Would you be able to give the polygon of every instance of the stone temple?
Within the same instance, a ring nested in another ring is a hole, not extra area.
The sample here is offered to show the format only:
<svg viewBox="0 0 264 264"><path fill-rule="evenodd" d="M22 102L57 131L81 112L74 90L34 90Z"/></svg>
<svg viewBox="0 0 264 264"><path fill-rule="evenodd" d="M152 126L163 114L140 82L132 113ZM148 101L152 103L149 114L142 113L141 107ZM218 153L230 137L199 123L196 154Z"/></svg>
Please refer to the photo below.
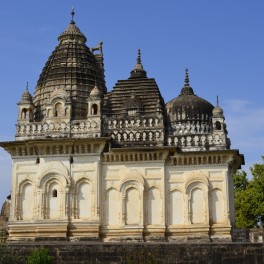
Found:
<svg viewBox="0 0 264 264"><path fill-rule="evenodd" d="M12 189L9 222L9 241L33 241L49 239L76 241L80 240L107 241L184 241L196 239L204 241L229 240L234 218L233 174L244 162L244 157L237 150L231 149L223 112L217 99L216 106L197 96L190 85L188 69L186 70L184 83L179 95L175 93L175 98L165 103L155 79L149 78L142 64L140 49L138 53L136 63L127 79L118 81L111 91L107 91L104 75L104 65L102 43L93 49L86 46L86 38L72 19L67 28L58 38L59 43L48 59L41 73L33 95L26 88L18 105L18 117L14 141L0 143L3 148L11 155L13 161L12 174Z"/></svg>

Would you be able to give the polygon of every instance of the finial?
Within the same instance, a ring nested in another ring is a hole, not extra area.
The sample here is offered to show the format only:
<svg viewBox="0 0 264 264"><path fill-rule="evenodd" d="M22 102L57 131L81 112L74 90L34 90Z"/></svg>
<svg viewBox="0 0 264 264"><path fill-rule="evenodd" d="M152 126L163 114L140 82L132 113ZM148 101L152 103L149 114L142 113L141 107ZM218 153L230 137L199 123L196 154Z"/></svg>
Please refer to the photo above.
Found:
<svg viewBox="0 0 264 264"><path fill-rule="evenodd" d="M26 89L28 92L28 81L26 85Z"/></svg>
<svg viewBox="0 0 264 264"><path fill-rule="evenodd" d="M219 106L219 98L217 94L217 106Z"/></svg>
<svg viewBox="0 0 264 264"><path fill-rule="evenodd" d="M183 86L189 86L189 78L188 69L186 66L185 73L185 85Z"/></svg>
<svg viewBox="0 0 264 264"><path fill-rule="evenodd" d="M138 51L137 62L134 68L131 72L131 77L141 77L145 78L146 76L146 71L144 69L142 64L141 63L141 51L139 48Z"/></svg>
<svg viewBox="0 0 264 264"><path fill-rule="evenodd" d="M75 14L74 7L72 7L71 15L72 17L72 21L71 19L72 23L74 20L73 19Z"/></svg>
<svg viewBox="0 0 264 264"><path fill-rule="evenodd" d="M141 51L142 50L138 49L138 55L137 60L137 64L141 64Z"/></svg>

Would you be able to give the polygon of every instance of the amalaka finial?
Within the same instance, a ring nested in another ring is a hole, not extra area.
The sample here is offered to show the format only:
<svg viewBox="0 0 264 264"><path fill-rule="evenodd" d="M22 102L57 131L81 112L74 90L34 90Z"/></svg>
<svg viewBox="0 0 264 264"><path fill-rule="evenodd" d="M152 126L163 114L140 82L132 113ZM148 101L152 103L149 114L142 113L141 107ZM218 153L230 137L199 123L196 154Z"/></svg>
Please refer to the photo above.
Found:
<svg viewBox="0 0 264 264"><path fill-rule="evenodd" d="M188 69L186 66L185 75L185 82L184 86L189 86L189 78Z"/></svg>
<svg viewBox="0 0 264 264"><path fill-rule="evenodd" d="M26 89L28 92L28 87L29 85L27 81L26 85Z"/></svg>
<svg viewBox="0 0 264 264"><path fill-rule="evenodd" d="M141 62L141 51L142 50L138 49L137 62L134 68L131 72L131 77L144 77L145 79L146 75L146 71L145 71Z"/></svg>
<svg viewBox="0 0 264 264"><path fill-rule="evenodd" d="M217 94L217 106L219 106L219 98Z"/></svg>
<svg viewBox="0 0 264 264"><path fill-rule="evenodd" d="M72 18L71 22L72 21L73 23L74 19L73 21L75 13L74 8L73 6L72 8L71 14Z"/></svg>
<svg viewBox="0 0 264 264"><path fill-rule="evenodd" d="M141 51L142 50L138 49L138 55L137 60L137 64L141 64Z"/></svg>

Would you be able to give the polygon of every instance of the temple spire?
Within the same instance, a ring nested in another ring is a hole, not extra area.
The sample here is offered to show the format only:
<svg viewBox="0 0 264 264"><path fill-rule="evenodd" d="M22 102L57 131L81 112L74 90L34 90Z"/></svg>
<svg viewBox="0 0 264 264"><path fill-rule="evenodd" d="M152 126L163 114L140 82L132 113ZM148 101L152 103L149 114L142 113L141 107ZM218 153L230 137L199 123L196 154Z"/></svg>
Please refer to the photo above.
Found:
<svg viewBox="0 0 264 264"><path fill-rule="evenodd" d="M142 50L138 49L138 55L137 60L137 64L141 64L141 51Z"/></svg>
<svg viewBox="0 0 264 264"><path fill-rule="evenodd" d="M146 77L146 71L145 71L141 62L141 51L142 50L138 49L137 58L137 62L134 68L131 72L131 77Z"/></svg>
<svg viewBox="0 0 264 264"><path fill-rule="evenodd" d="M29 85L27 81L26 86L26 91L28 91L28 87Z"/></svg>
<svg viewBox="0 0 264 264"><path fill-rule="evenodd" d="M71 15L72 17L71 22L74 23L74 16L75 14L74 7L72 7Z"/></svg>
<svg viewBox="0 0 264 264"><path fill-rule="evenodd" d="M217 94L217 100L216 105L219 106L219 98Z"/></svg>
<svg viewBox="0 0 264 264"><path fill-rule="evenodd" d="M193 89L190 87L189 78L189 74L188 69L186 66L185 72L185 76L184 85L181 91L180 95L194 95Z"/></svg>
<svg viewBox="0 0 264 264"><path fill-rule="evenodd" d="M188 69L186 66L185 73L185 81L184 86L189 86L189 76Z"/></svg>

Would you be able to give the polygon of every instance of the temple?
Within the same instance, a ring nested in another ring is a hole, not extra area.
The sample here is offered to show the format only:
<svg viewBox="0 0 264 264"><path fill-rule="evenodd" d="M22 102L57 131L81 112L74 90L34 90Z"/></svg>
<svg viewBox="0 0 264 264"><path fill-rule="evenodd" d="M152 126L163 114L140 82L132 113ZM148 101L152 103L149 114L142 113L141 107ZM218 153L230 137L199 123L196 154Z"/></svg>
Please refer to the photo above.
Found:
<svg viewBox="0 0 264 264"><path fill-rule="evenodd" d="M102 42L96 48L89 48L86 44L86 37L75 24L73 11L72 18L66 30L59 35L58 44L48 59L41 73L33 95L26 88L19 101L15 140L0 144L11 156L13 161L12 174L12 189L9 222L9 241L31 241L57 239L73 241L83 240L102 241L186 241L194 239L204 241L231 240L230 234L234 221L233 173L244 163L244 157L236 149L231 149L224 115L218 101L216 106L197 96L190 84L188 68L186 71L183 86L178 95L175 91L175 98L165 103L155 79L149 77L143 66L140 49L128 79L117 81L111 92L106 89Z"/></svg>

